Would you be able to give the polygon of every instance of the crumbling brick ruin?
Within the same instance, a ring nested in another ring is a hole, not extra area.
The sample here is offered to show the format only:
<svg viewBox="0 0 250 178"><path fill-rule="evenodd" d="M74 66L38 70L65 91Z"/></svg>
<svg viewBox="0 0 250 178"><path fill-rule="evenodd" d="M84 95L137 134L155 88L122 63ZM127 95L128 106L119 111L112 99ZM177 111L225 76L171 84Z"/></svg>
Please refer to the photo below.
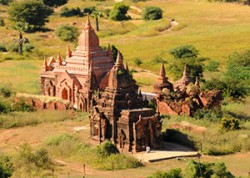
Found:
<svg viewBox="0 0 250 178"><path fill-rule="evenodd" d="M170 83L165 75L166 75L164 64L162 64L160 75L157 82L153 87L154 88L153 92L157 94L156 97L156 101L158 109L161 114L176 115L184 115L191 116L199 109L206 108L210 109L214 107L220 107L221 102L223 98L222 97L222 92L217 90L205 91L201 91L199 82L199 78L197 76L195 81L188 75L187 65L185 65L182 78L180 80L176 81L174 85Z"/></svg>

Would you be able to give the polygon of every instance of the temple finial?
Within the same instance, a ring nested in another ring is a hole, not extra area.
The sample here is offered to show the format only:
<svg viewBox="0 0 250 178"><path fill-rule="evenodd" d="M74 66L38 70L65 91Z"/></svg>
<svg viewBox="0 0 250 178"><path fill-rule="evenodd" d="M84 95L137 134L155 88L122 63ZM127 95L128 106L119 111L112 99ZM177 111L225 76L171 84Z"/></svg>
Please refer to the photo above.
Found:
<svg viewBox="0 0 250 178"><path fill-rule="evenodd" d="M161 70L160 71L160 75L161 77L165 77L166 75L164 63L162 63Z"/></svg>
<svg viewBox="0 0 250 178"><path fill-rule="evenodd" d="M48 66L46 58L44 56L44 61L43 65L44 71L48 71Z"/></svg>
<svg viewBox="0 0 250 178"><path fill-rule="evenodd" d="M110 43L108 43L108 47L107 50L110 51L111 49Z"/></svg>
<svg viewBox="0 0 250 178"><path fill-rule="evenodd" d="M71 57L72 53L70 49L70 46L68 44L67 51L67 56L68 58Z"/></svg>
<svg viewBox="0 0 250 178"><path fill-rule="evenodd" d="M185 64L183 73L183 77L188 77L189 75L187 69L187 64Z"/></svg>
<svg viewBox="0 0 250 178"><path fill-rule="evenodd" d="M126 62L125 69L129 72L128 62Z"/></svg>
<svg viewBox="0 0 250 178"><path fill-rule="evenodd" d="M117 54L116 65L121 66L119 65L123 65L123 60L120 52L119 50Z"/></svg>
<svg viewBox="0 0 250 178"><path fill-rule="evenodd" d="M138 94L141 98L142 96L141 89L139 89Z"/></svg>
<svg viewBox="0 0 250 178"><path fill-rule="evenodd" d="M200 83L199 76L196 76L195 85L195 86L200 87Z"/></svg>
<svg viewBox="0 0 250 178"><path fill-rule="evenodd" d="M59 65L62 65L62 58L60 52L58 53L58 57L57 57Z"/></svg>
<svg viewBox="0 0 250 178"><path fill-rule="evenodd" d="M89 15L88 13L87 18L87 19L84 29L91 29L92 28Z"/></svg>

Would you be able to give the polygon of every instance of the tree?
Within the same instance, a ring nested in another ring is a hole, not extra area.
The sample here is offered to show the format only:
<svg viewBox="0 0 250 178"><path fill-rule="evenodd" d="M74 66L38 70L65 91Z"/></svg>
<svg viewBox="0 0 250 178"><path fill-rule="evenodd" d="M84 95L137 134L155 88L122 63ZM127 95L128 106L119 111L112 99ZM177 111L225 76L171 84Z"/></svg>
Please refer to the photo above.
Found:
<svg viewBox="0 0 250 178"><path fill-rule="evenodd" d="M161 19L163 14L163 10L161 8L153 6L148 6L147 8L146 6L142 14L144 20L156 20Z"/></svg>
<svg viewBox="0 0 250 178"><path fill-rule="evenodd" d="M79 34L77 28L72 26L64 25L60 26L56 29L55 34L56 32L56 34L61 40L66 41L75 41L77 38Z"/></svg>
<svg viewBox="0 0 250 178"><path fill-rule="evenodd" d="M242 53L234 53L230 55L227 64L226 72L224 73L220 79L214 79L206 81L204 85L204 88L209 89L218 89L222 91L224 97L235 99L241 99L246 97L250 92L250 50L249 50Z"/></svg>
<svg viewBox="0 0 250 178"><path fill-rule="evenodd" d="M129 6L123 4L119 2L120 3L115 3L115 6L114 4L113 8L110 12L109 17L111 20L120 21L125 20L129 20L130 18L130 17L126 15L128 10L129 10Z"/></svg>
<svg viewBox="0 0 250 178"><path fill-rule="evenodd" d="M21 1L15 2L11 4L8 11L10 20L11 20L16 23L23 25L24 30L30 32L41 30L44 26L47 21L48 23L48 17L53 13L53 9L52 9L44 4L40 1L35 1L30 0L26 1Z"/></svg>
<svg viewBox="0 0 250 178"><path fill-rule="evenodd" d="M228 178L234 178L234 177L227 169L224 163L223 162L213 163L203 163L192 161L190 161L186 167L185 170L185 177L190 178L200 178L198 177L207 178L219 178L223 177Z"/></svg>
<svg viewBox="0 0 250 178"><path fill-rule="evenodd" d="M198 55L198 51L194 46L190 45L182 45L184 46L179 46L175 48L170 50L169 53L174 56L174 57L179 59L188 58L196 58Z"/></svg>
<svg viewBox="0 0 250 178"><path fill-rule="evenodd" d="M188 70L190 77L194 78L193 79L197 76L202 76L204 68L202 62L207 59L203 58L198 58L198 51L194 46L190 45L182 45L184 46L179 46L175 48L170 50L169 52L174 58L174 60L172 60L170 66L169 64L168 69L173 75L174 73L174 79L177 79L181 77L184 66L186 63L188 66Z"/></svg>
<svg viewBox="0 0 250 178"><path fill-rule="evenodd" d="M43 3L48 6L51 7L58 7L64 5L69 1L67 0L43 0Z"/></svg>

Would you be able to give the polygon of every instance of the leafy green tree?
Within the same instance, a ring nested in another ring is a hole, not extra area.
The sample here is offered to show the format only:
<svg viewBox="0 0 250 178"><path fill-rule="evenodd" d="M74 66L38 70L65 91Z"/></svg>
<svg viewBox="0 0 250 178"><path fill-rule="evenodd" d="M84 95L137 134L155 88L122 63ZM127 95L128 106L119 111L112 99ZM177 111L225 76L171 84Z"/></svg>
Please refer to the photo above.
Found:
<svg viewBox="0 0 250 178"><path fill-rule="evenodd" d="M0 155L0 178L6 178L11 177L11 176L14 171L14 167L12 162L10 158L10 157L2 155Z"/></svg>
<svg viewBox="0 0 250 178"><path fill-rule="evenodd" d="M43 3L48 6L53 7L58 7L64 5L69 1L67 0L43 0Z"/></svg>
<svg viewBox="0 0 250 178"><path fill-rule="evenodd" d="M8 11L10 20L11 20L16 23L19 23L25 25L25 26L24 30L30 32L40 30L44 27L46 22L48 22L48 17L53 13L53 9L52 9L44 4L42 3L44 2L38 1L29 0L27 1L19 1L12 3L11 4Z"/></svg>
<svg viewBox="0 0 250 178"><path fill-rule="evenodd" d="M142 16L144 20L156 20L161 19L163 14L163 10L159 7L151 6L147 6L149 7L145 7L145 9L143 11Z"/></svg>
<svg viewBox="0 0 250 178"><path fill-rule="evenodd" d="M83 8L83 13L89 14L89 15L96 11L96 7L94 6L91 6Z"/></svg>
<svg viewBox="0 0 250 178"><path fill-rule="evenodd" d="M73 8L63 7L60 11L60 16L65 17L79 16L83 16L83 14L80 9L79 7L75 8Z"/></svg>
<svg viewBox="0 0 250 178"><path fill-rule="evenodd" d="M185 177L190 178L228 178L234 178L234 177L227 169L224 163L223 162L213 163L202 163L196 162L192 160L192 161L189 162L185 169Z"/></svg>
<svg viewBox="0 0 250 178"><path fill-rule="evenodd" d="M55 32L56 34L61 40L66 41L75 41L77 38L79 34L79 33L76 27L71 26L67 25L63 25L58 27L57 28Z"/></svg>
<svg viewBox="0 0 250 178"><path fill-rule="evenodd" d="M190 45L182 45L184 46L179 46L173 49L171 49L169 53L174 56L174 57L178 59L189 58L195 58L197 57L199 52L198 51L194 46Z"/></svg>
<svg viewBox="0 0 250 178"><path fill-rule="evenodd" d="M190 45L182 45L184 46L179 46L169 51L169 53L174 57L174 61L173 59L168 66L168 70L174 75L174 79L177 79L181 77L184 66L186 63L188 66L188 70L190 77L194 78L193 79L197 76L202 76L204 69L202 62L207 59L203 58L199 58L198 55L199 52L198 51L194 46Z"/></svg>
<svg viewBox="0 0 250 178"><path fill-rule="evenodd" d="M213 79L205 82L204 87L204 88L211 89L218 89L222 91L224 97L236 99L241 99L249 95L250 91L250 50L249 50L242 53L235 53L229 56L229 61L228 59L226 71L222 76L220 79Z"/></svg>
<svg viewBox="0 0 250 178"><path fill-rule="evenodd" d="M250 76L250 50L248 50L242 53L233 53L233 54L229 56L229 59L227 63L227 71L225 75L225 77L226 77L238 80L248 80L249 85L250 84L250 80L249 82Z"/></svg>
<svg viewBox="0 0 250 178"><path fill-rule="evenodd" d="M114 5L112 10L110 11L109 18L112 20L119 21L128 20L131 18L127 15L126 15L129 9L129 6L127 5L125 5L120 2L116 3L114 4L116 5Z"/></svg>

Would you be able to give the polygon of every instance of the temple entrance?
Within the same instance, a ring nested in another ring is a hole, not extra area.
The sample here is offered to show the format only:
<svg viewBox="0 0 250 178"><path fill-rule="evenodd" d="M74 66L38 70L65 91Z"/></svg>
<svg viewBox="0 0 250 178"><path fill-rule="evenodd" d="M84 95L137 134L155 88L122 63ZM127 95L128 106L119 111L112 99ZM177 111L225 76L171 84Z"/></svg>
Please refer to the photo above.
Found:
<svg viewBox="0 0 250 178"><path fill-rule="evenodd" d="M65 87L62 91L62 99L67 100L68 100L68 92L66 88Z"/></svg>

